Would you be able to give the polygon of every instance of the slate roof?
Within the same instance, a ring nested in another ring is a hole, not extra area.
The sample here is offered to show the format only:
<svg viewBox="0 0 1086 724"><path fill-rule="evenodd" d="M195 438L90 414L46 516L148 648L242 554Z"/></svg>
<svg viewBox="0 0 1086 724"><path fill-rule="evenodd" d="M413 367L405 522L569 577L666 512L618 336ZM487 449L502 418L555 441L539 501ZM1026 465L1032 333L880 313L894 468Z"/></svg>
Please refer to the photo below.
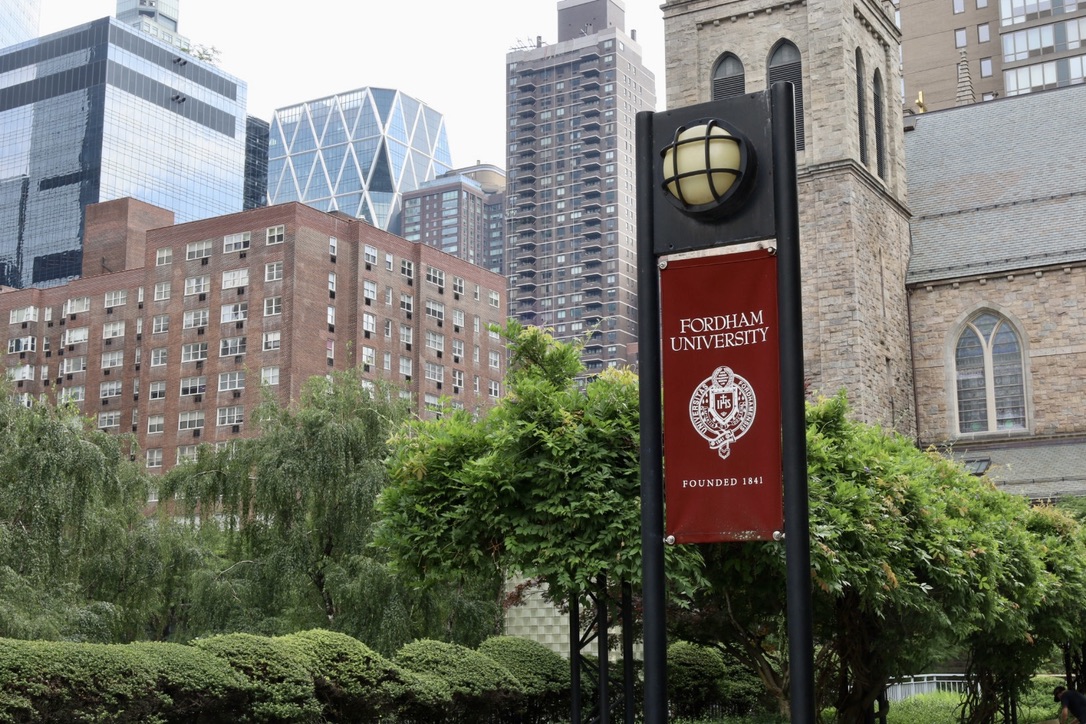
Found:
<svg viewBox="0 0 1086 724"><path fill-rule="evenodd" d="M973 445L959 442L950 453L952 457L960 461L988 458L992 462L986 474L1001 490L1033 499L1046 499L1086 494L1086 440L1082 439L1039 442L1026 442L998 447L980 443Z"/></svg>
<svg viewBox="0 0 1086 724"><path fill-rule="evenodd" d="M1082 123L1086 107L1086 85L1075 86L937 111L913 117L915 128L905 133L909 205L914 216L911 223L912 249L907 282L913 284L976 275L1001 274L1024 268L1086 261L1086 123Z"/></svg>

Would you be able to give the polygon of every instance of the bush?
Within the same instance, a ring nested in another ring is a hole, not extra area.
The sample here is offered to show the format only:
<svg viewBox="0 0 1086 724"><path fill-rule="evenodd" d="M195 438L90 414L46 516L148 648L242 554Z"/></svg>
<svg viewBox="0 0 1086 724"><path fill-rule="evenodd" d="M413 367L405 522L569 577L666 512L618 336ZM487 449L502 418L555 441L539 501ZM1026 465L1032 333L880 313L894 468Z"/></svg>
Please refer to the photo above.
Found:
<svg viewBox="0 0 1086 724"><path fill-rule="evenodd" d="M429 640L421 640L405 645L396 655L395 660L402 666L414 672L433 675L444 681L452 695L453 705L449 718L454 721L474 722L483 721L493 716L506 715L520 711L524 701L524 689L519 682L507 669L485 654L458 645Z"/></svg>
<svg viewBox="0 0 1086 724"><path fill-rule="evenodd" d="M551 719L563 717L569 713L571 680L569 661L540 643L527 639L509 636L496 636L484 640L477 649L506 668L520 683L524 689L526 710L535 714L536 718Z"/></svg>
<svg viewBox="0 0 1086 724"><path fill-rule="evenodd" d="M680 716L695 717L705 714L711 706L722 702L725 697L723 682L725 673L723 656L715 649L678 640L667 648L667 683L669 699L673 710Z"/></svg>
<svg viewBox="0 0 1086 724"><path fill-rule="evenodd" d="M19 641L0 639L0 721L129 722L237 722L237 711L244 710L248 701L248 684L228 667L177 644L106 645L59 642Z"/></svg>
<svg viewBox="0 0 1086 724"><path fill-rule="evenodd" d="M308 658L305 646L295 641L268 638L239 633L194 640L192 646L224 660L252 684L253 698L248 720L262 722L320 722L322 708L316 697L313 679L306 665Z"/></svg>
<svg viewBox="0 0 1086 724"><path fill-rule="evenodd" d="M282 637L304 656L313 679L316 696L323 708L324 717L329 721L354 722L377 720L387 717L402 717L410 719L436 719L451 704L451 694L447 686L434 677L403 670L355 639L342 633L316 629Z"/></svg>

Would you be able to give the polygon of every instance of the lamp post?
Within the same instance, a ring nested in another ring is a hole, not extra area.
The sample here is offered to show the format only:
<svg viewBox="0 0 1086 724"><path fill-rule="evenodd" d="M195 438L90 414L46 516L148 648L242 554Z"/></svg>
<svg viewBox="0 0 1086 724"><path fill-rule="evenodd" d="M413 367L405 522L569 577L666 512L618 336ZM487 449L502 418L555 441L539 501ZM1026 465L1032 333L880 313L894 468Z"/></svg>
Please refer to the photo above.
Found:
<svg viewBox="0 0 1086 724"><path fill-rule="evenodd" d="M638 249L643 583L646 723L661 724L667 720L664 545L668 543L782 539L786 548L790 694L793 722L814 722L808 496L807 492L794 101L791 84L775 84L769 91L657 113L637 114ZM668 264L667 255L768 239L775 240L775 253L721 255ZM710 292L672 291L671 277L707 281ZM695 311L676 314L660 305L663 300L682 300L695 295ZM731 367L747 353L761 353L763 362L748 363L750 382ZM663 425L668 427L667 529L665 534ZM769 460L767 475L737 475L730 466L763 464ZM776 287L766 300L767 284L742 278L750 267ZM729 311L749 298L750 315ZM669 332L665 366L662 342L664 326ZM723 259L735 264L725 283ZM772 366L764 363L766 352L775 352ZM773 372L773 385L765 380L766 366ZM712 334L686 334L699 328Z"/></svg>

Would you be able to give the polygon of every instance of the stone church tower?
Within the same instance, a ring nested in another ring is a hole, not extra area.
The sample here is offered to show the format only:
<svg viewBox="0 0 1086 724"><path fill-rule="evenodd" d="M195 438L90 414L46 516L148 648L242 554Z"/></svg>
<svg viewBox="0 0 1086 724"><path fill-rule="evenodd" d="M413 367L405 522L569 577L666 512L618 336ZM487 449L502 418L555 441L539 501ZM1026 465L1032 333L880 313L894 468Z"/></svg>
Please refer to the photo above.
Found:
<svg viewBox="0 0 1086 724"><path fill-rule="evenodd" d="M665 24L667 107L674 108L762 90L779 80L795 83L797 96L797 148L803 288L805 370L813 392L830 395L845 387L856 417L916 435L905 281L910 249L900 98L899 35L892 5L874 0L669 0L663 7Z"/></svg>

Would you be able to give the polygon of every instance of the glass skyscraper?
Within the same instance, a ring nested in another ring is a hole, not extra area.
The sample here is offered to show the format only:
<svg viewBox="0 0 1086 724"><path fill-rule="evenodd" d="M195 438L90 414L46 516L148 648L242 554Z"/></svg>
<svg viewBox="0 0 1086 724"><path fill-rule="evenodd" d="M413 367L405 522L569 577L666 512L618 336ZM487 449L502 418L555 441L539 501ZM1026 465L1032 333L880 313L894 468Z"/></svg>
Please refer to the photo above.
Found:
<svg viewBox="0 0 1086 724"><path fill-rule="evenodd" d="M246 133L246 87L241 81L108 17L0 50L0 284L19 286L55 284L82 274L82 240L85 205L129 196L174 211L179 223L242 210Z"/></svg>
<svg viewBox="0 0 1086 724"><path fill-rule="evenodd" d="M40 15L41 0L0 0L0 49L32 39L38 35Z"/></svg>
<svg viewBox="0 0 1086 724"><path fill-rule="evenodd" d="M189 48L188 39L178 34L179 0L117 0L116 18L121 22L137 29L169 44L182 48Z"/></svg>
<svg viewBox="0 0 1086 724"><path fill-rule="evenodd" d="M268 188L270 204L299 201L324 211L337 210L394 233L400 233L402 194L452 169L443 116L421 102L396 90L368 87L276 110L271 124L269 144Z"/></svg>

